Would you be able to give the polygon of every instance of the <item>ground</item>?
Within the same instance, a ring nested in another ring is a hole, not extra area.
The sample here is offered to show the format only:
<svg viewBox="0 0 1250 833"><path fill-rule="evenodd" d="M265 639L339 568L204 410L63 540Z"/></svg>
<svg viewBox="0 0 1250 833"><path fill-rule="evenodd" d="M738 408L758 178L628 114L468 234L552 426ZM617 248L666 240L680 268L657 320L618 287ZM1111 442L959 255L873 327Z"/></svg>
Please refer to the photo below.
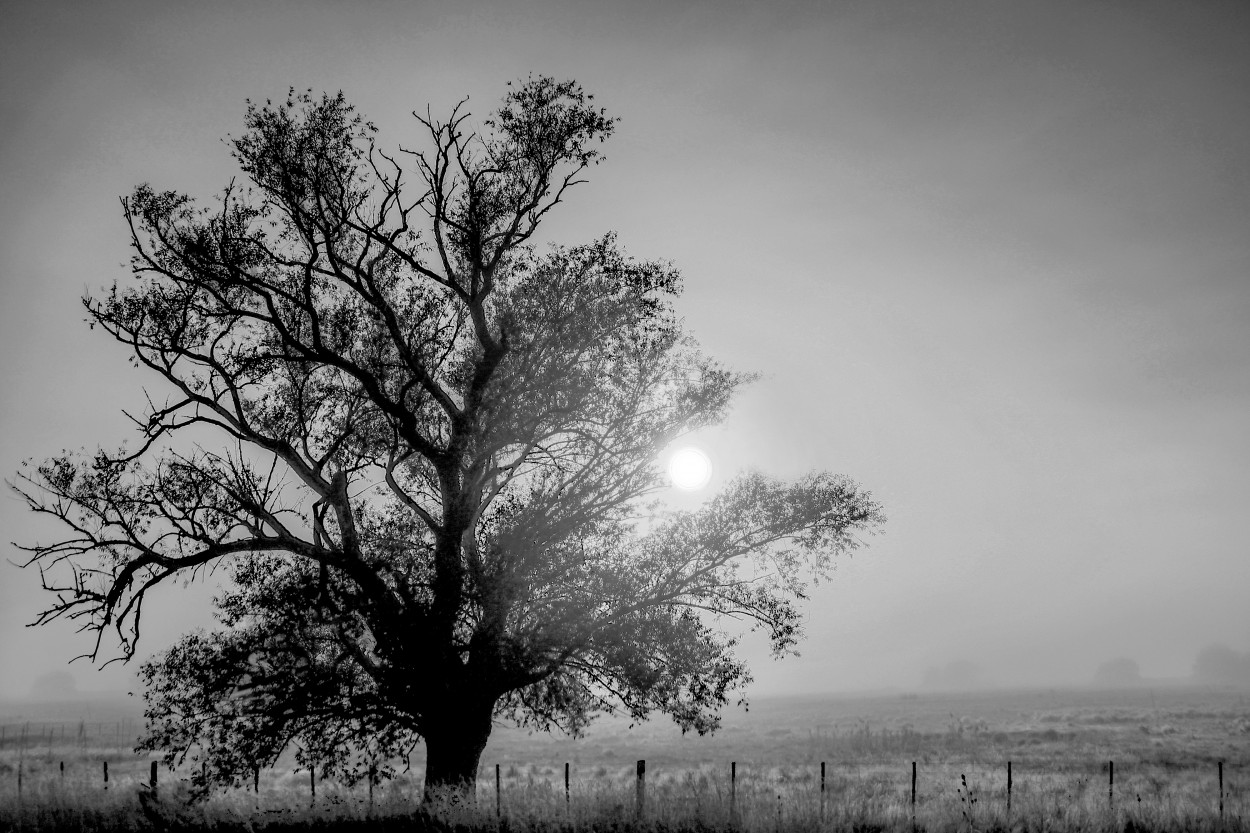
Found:
<svg viewBox="0 0 1250 833"><path fill-rule="evenodd" d="M686 736L660 719L632 727L623 719L600 720L582 739L553 737L500 727L483 754L477 811L494 820L496 765L500 776L499 812L518 819L593 820L604 815L635 819L638 809L637 760L647 761L643 811L649 824L697 819L705 825L736 824L741 828L849 826L906 827L911 824L911 775L916 764L916 820L928 829L1089 829L1217 827L1222 797L1226 829L1246 829L1250 806L1250 691L1145 686L1126 690L1029 690L954 694L906 693L758 699L747 712L729 711L722 730L709 737ZM128 752L139 723L97 704L93 720L68 720L69 705L51 713L47 704L0 712L0 823L17 805L17 769L23 770L22 814L68 812L76 802L90 804L104 814L152 814L150 795L142 806L135 797L149 777L147 762ZM286 765L262 774L260 795L238 791L195 811L242 819L250 814L301 821L362 818L409 812L420 788L422 763L418 754L403 777L377 788L371 805L365 788L320 783L314 804L306 775ZM167 805L174 800L179 772L159 774ZM102 764L110 761L110 793L103 791ZM1007 806L1007 762L1012 770L1012 807ZM571 776L568 797L563 787L566 762Z"/></svg>

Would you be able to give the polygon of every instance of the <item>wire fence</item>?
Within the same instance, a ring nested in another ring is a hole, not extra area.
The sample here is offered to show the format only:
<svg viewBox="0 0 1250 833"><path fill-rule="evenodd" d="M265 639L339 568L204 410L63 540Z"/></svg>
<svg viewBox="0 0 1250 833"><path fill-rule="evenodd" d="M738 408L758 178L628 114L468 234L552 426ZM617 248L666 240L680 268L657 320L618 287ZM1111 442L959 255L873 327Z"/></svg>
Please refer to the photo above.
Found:
<svg viewBox="0 0 1250 833"><path fill-rule="evenodd" d="M0 723L0 753L15 750L21 752L70 748L89 749L114 749L121 750L133 747L140 734L141 723L134 719L103 721L29 721Z"/></svg>
<svg viewBox="0 0 1250 833"><path fill-rule="evenodd" d="M637 817L648 814L649 798L660 805L689 800L701 806L719 805L732 820L747 805L757 814L762 796L775 796L779 812L796 804L814 805L821 820L838 801L874 796L908 808L913 816L919 805L955 795L969 810L995 802L1009 816L1014 800L1048 791L1089 802L1102 782L1103 801L1108 809L1161 797L1163 791L1153 767L1145 777L1112 761L1088 766L1083 773L1023 772L1010 760L997 769L954 764L925 767L914 761L893 769L821 762L816 767L743 767L735 760L719 767L708 764L648 772L645 758L634 765L632 780L598 765L579 772L570 761L561 767L494 764L478 774L478 797L489 796L498 816L520 795L525 806L571 807L574 801L611 793ZM163 780L176 784L191 773L164 768L153 758L135 755L109 756L110 749L96 747L98 754L64 760L32 755L0 764L0 773L7 769L18 800L34 783L72 785L75 790L145 787L156 791ZM1187 770L1185 793L1191 801L1203 792L1211 809L1222 819L1228 805L1235 804L1239 815L1245 800L1236 773L1219 760L1207 773L1196 767ZM257 769L240 780L250 792L293 795L303 791L315 804L319 780L313 770ZM387 786L370 774L363 784L349 789L338 783L322 784L323 794L373 800L375 791ZM420 765L396 781L411 788L422 780ZM1172 772L1170 781L1182 780L1178 772Z"/></svg>
<svg viewBox="0 0 1250 833"><path fill-rule="evenodd" d="M822 761L798 765L733 761L685 765L664 756L657 766L639 758L633 765L507 763L485 764L478 775L478 806L500 818L542 810L571 817L591 806L638 818L664 818L682 814L716 818L757 829L768 816L776 823L799 817L818 823L843 817L852 810L914 820L931 807L959 813L970 822L975 813L1010 820L1013 813L1048 812L1132 810L1146 805L1180 807L1223 821L1247 816L1242 762L1196 762L1163 768L1154 763L1070 759L1061 769L1005 760L993 765L967 761ZM137 720L0 723L0 800L33 798L59 788L78 794L140 788L155 793L167 785L173 789L192 774L189 767L172 770L133 750L141 725ZM386 784L371 775L356 786L321 781L313 771L279 767L242 774L239 781L258 803L305 802L316 806L320 787L322 803L353 802L370 806L388 794L413 800L420 792L424 769L420 763Z"/></svg>

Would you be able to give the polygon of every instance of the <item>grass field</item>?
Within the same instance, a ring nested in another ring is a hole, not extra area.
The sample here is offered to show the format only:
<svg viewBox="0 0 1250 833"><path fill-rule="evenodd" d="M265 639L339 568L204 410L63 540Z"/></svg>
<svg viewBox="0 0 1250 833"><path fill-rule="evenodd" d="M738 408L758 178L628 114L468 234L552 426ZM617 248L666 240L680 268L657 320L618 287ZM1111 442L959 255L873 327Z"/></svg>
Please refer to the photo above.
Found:
<svg viewBox="0 0 1250 833"><path fill-rule="evenodd" d="M1250 693L1225 690L1145 689L1128 691L1044 691L770 699L727 715L724 728L713 737L686 737L659 720L632 727L622 720L604 720L578 741L499 729L484 754L477 806L418 811L423 767L416 757L407 773L373 791L320 782L313 800L307 774L284 766L262 773L260 793L235 789L188 808L178 774L161 767L156 796L147 788L148 762L128 752L138 725L123 720L88 722L0 720L0 828L29 830L314 829L705 830L912 830L911 767L916 764L915 828L926 830L1250 830ZM643 814L639 818L636 761L647 761ZM1007 762L1012 768L1011 807L1007 802ZM104 789L102 769L109 762L109 789ZM495 765L499 766L501 793L495 791ZM566 801L564 764L571 774Z"/></svg>

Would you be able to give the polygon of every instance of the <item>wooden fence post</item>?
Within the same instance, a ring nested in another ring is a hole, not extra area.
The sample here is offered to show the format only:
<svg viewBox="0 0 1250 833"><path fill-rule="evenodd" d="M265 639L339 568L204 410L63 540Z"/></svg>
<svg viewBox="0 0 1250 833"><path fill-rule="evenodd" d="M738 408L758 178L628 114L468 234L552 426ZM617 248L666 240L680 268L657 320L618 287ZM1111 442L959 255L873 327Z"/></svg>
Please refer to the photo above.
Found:
<svg viewBox="0 0 1250 833"><path fill-rule="evenodd" d="M103 773L104 789L107 790L108 788L109 777L108 768L108 762L104 760L103 765Z"/></svg>
<svg viewBox="0 0 1250 833"><path fill-rule="evenodd" d="M312 802L315 803L316 794L315 767L310 765L310 789Z"/></svg>
<svg viewBox="0 0 1250 833"><path fill-rule="evenodd" d="M1224 816L1223 766L1223 761L1219 761L1217 765L1218 769L1219 801L1219 815L1222 825Z"/></svg>
<svg viewBox="0 0 1250 833"><path fill-rule="evenodd" d="M150 763L150 787L154 792L157 788L158 780L158 764L155 760Z"/></svg>
<svg viewBox="0 0 1250 833"><path fill-rule="evenodd" d="M645 760L639 759L636 765L636 815L641 818L645 812Z"/></svg>
<svg viewBox="0 0 1250 833"><path fill-rule="evenodd" d="M259 787L260 767L255 765L253 774L254 776L254 792L259 796Z"/></svg>
<svg viewBox="0 0 1250 833"><path fill-rule="evenodd" d="M571 811L570 778L570 763L565 761L564 768L564 783L566 802L566 811Z"/></svg>
<svg viewBox="0 0 1250 833"><path fill-rule="evenodd" d="M1109 761L1109 807L1114 808L1114 761Z"/></svg>
<svg viewBox="0 0 1250 833"><path fill-rule="evenodd" d="M731 765L730 815L731 823L736 816L736 760Z"/></svg>
<svg viewBox="0 0 1250 833"><path fill-rule="evenodd" d="M496 814L497 820L501 818L501 773L500 764L495 764L496 800Z"/></svg>
<svg viewBox="0 0 1250 833"><path fill-rule="evenodd" d="M825 813L826 774L826 764L823 760L820 765L820 795L819 818L822 823L824 821Z"/></svg>
<svg viewBox="0 0 1250 833"><path fill-rule="evenodd" d="M910 799L912 828L915 829L916 819L916 794L917 772L917 763L913 760L911 770L911 790Z"/></svg>
<svg viewBox="0 0 1250 833"><path fill-rule="evenodd" d="M1010 816L1011 810L1012 780L1012 765L1011 761L1007 761L1007 810L1008 816Z"/></svg>
<svg viewBox="0 0 1250 833"><path fill-rule="evenodd" d="M21 800L23 780L23 771L24 761L19 759L17 786L19 800Z"/></svg>

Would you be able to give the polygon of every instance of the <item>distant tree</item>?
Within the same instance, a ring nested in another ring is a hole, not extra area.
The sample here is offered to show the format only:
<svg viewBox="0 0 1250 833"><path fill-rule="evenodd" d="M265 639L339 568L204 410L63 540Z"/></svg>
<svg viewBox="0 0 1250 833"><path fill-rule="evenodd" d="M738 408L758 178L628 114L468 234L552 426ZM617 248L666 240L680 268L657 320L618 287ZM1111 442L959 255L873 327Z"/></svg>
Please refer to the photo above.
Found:
<svg viewBox="0 0 1250 833"><path fill-rule="evenodd" d="M1127 687L1140 684L1142 680L1138 663L1130 658L1118 658L1102 663L1097 669L1094 676L1095 685L1106 687Z"/></svg>
<svg viewBox="0 0 1250 833"><path fill-rule="evenodd" d="M63 670L57 670L40 675L32 684L30 693L32 698L43 701L71 700L79 696L76 679L70 672Z"/></svg>
<svg viewBox="0 0 1250 833"><path fill-rule="evenodd" d="M135 420L142 439L137 450L61 456L22 470L17 487L34 511L56 517L71 530L63 540L25 547L56 601L38 621L68 618L96 635L89 657L101 659L106 630L116 635L122 660L134 656L146 595L180 577L223 576L218 630L192 633L142 667L149 727L141 745L178 762L191 756L202 789L231 783L294 745L300 764L351 782L375 767L381 777L420 740L426 746L426 786L471 788L494 720L578 733L598 711L667 712L684 730L713 731L721 708L751 679L723 622L737 618L765 631L777 656L791 652L801 635L799 606L808 585L882 521L881 508L849 479L819 472L789 484L758 474L741 475L698 511L663 513L645 503L663 485L656 455L679 434L720 421L743 378L700 354L671 307L681 279L667 264L632 260L609 235L590 244L539 251L529 245L541 221L592 164L616 124L576 84L539 77L513 87L479 133L459 106L445 122L417 114L428 147L388 155L343 96L293 95L283 104L248 105L245 133L230 144L250 186L228 185L211 209L143 184L122 202L131 237L133 283L84 300L91 321L131 349L131 361L159 376L172 392Z"/></svg>
<svg viewBox="0 0 1250 833"><path fill-rule="evenodd" d="M1215 643L1205 647L1197 656L1194 666L1194 677L1201 682L1221 684L1250 684L1250 656L1241 654L1224 644Z"/></svg>

